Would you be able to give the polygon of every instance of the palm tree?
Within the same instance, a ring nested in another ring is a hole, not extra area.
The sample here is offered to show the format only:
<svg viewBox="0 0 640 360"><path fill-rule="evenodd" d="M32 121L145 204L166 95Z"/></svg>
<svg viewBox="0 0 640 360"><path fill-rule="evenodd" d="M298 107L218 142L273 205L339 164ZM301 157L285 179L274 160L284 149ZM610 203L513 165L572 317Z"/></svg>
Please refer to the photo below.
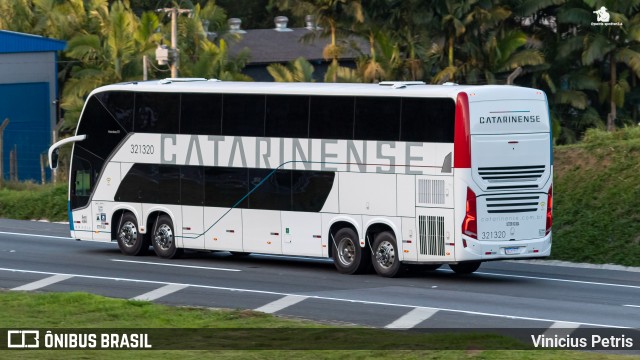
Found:
<svg viewBox="0 0 640 360"><path fill-rule="evenodd" d="M640 15L636 11L640 5L640 0L622 2L612 1L606 1L602 2L609 11L612 23L621 23L623 26L592 26L591 23L595 16L592 12L597 9L594 3L592 8L587 3L572 1L567 3L558 14L558 22L569 26L573 36L567 38L559 50L568 56L574 56L578 53L581 66L598 66L608 67L608 86L600 88L602 95L601 99L609 102L609 112L607 118L607 130L614 130L617 116L617 108L623 106L625 95L630 89L628 82L624 79L620 80L618 76L618 65L626 66L636 76L640 77ZM598 2L598 7L602 5Z"/></svg>
<svg viewBox="0 0 640 360"><path fill-rule="evenodd" d="M314 66L304 58L300 57L295 60L290 62L286 66L284 65L275 63L268 66L267 70L276 82L313 82L316 80L313 78Z"/></svg>
<svg viewBox="0 0 640 360"><path fill-rule="evenodd" d="M138 19L125 2L120 1L114 2L109 9L106 0L94 0L87 10L86 30L73 37L68 43L68 48L65 55L80 62L71 69L70 77L64 84L61 106L66 112L64 128L71 129L75 127L86 95L95 88L106 84L128 80L139 79L141 72L141 55L151 50L151 39L158 37L150 32L149 27L157 23L157 18L152 14L145 15L145 26L141 26Z"/></svg>
<svg viewBox="0 0 640 360"><path fill-rule="evenodd" d="M291 10L295 15L302 16L310 14L314 16L319 26L323 27L320 36L330 36L330 43L323 50L323 57L328 60L331 59L331 63L327 72L332 74L330 78L333 82L338 82L338 73L347 71L338 69L339 65L338 60L343 50L338 41L338 37L351 33L348 30L353 23L364 22L364 17L361 0L275 0L277 6L283 10Z"/></svg>

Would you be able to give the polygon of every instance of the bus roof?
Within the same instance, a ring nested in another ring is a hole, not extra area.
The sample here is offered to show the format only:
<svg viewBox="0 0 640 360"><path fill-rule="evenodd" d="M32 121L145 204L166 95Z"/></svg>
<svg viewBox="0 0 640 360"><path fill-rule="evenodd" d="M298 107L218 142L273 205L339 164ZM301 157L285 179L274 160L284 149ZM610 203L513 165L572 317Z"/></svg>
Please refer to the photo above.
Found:
<svg viewBox="0 0 640 360"><path fill-rule="evenodd" d="M469 94L469 102L497 99L510 99L547 100L542 90L506 85L459 85L455 84L435 85L428 85L420 82L404 81L391 81L378 84L348 83L302 83L266 82L241 82L183 78L121 83L101 87L94 90L91 95L106 91L161 92L208 93L230 93L299 95L376 96L425 97L447 97L455 99L460 91Z"/></svg>

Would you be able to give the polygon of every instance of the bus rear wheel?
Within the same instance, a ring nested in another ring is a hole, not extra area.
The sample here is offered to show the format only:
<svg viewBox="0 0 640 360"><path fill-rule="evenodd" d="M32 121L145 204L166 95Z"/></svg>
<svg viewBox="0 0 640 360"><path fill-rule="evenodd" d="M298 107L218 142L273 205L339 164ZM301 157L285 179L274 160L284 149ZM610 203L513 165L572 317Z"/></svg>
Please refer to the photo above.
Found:
<svg viewBox="0 0 640 360"><path fill-rule="evenodd" d="M137 256L142 255L148 248L144 239L143 235L139 233L136 217L132 213L128 212L123 215L119 222L119 227L116 235L117 237L117 242L120 250L124 255Z"/></svg>
<svg viewBox="0 0 640 360"><path fill-rule="evenodd" d="M368 251L363 251L359 244L356 232L350 228L343 228L337 232L333 240L334 241L335 251L333 255L334 264L339 272L345 274L354 274L363 272L370 266L370 257Z"/></svg>
<svg viewBox="0 0 640 360"><path fill-rule="evenodd" d="M480 266L481 262L462 262L464 263L453 264L449 264L449 267L457 274L470 274L476 271Z"/></svg>
<svg viewBox="0 0 640 360"><path fill-rule="evenodd" d="M152 245L157 256L169 259L176 258L182 254L182 249L177 249L176 244L174 230L172 222L170 217L166 215L160 215L156 221L153 232L151 235Z"/></svg>
<svg viewBox="0 0 640 360"><path fill-rule="evenodd" d="M395 236L391 233L387 231L377 234L373 244L372 252L373 250L373 266L377 274L384 277L395 277L401 274L402 267L399 259L399 255Z"/></svg>

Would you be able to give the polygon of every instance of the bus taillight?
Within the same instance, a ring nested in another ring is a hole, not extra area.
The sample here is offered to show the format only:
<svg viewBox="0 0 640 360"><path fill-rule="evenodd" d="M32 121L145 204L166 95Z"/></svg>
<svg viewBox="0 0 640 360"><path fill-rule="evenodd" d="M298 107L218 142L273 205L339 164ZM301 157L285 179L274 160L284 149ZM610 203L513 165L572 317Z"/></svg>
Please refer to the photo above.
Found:
<svg viewBox="0 0 640 360"><path fill-rule="evenodd" d="M476 194L469 188L467 188L466 205L466 212L465 217L462 224L462 233L477 240L477 223L476 198Z"/></svg>
<svg viewBox="0 0 640 360"><path fill-rule="evenodd" d="M551 186L548 192L547 210L546 217L546 229L545 236L549 234L551 232L552 226L552 207L553 195L552 186Z"/></svg>

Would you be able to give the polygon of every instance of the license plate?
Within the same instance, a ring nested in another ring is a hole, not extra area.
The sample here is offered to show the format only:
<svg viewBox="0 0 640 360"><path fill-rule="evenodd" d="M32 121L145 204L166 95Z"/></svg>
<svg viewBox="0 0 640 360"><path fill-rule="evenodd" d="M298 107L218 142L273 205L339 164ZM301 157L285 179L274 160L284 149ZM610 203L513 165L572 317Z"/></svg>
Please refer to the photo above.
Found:
<svg viewBox="0 0 640 360"><path fill-rule="evenodd" d="M510 255L519 254L521 248L519 247L508 247L510 248L505 248L505 253L506 255Z"/></svg>

